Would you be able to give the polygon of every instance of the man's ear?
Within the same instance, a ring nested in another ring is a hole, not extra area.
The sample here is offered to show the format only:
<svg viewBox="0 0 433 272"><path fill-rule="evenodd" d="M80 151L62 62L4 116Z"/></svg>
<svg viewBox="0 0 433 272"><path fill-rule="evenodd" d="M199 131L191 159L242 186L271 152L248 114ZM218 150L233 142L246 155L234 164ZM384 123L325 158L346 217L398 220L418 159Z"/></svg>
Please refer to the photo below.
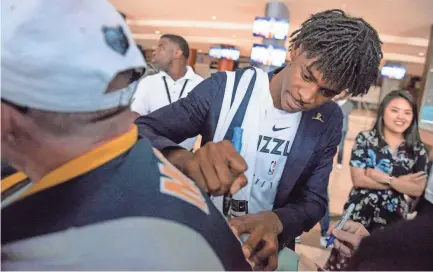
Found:
<svg viewBox="0 0 433 272"><path fill-rule="evenodd" d="M8 103L1 102L1 140L2 148L1 152L2 160L6 161L9 165L18 170L22 171L26 161L26 157L22 156L24 150L27 150L27 142L33 138L34 127L30 127L29 125L32 121L28 114L23 114L12 105L8 105Z"/></svg>
<svg viewBox="0 0 433 272"><path fill-rule="evenodd" d="M181 49L176 49L175 52L175 58L178 59L183 55L183 53Z"/></svg>
<svg viewBox="0 0 433 272"><path fill-rule="evenodd" d="M2 138L5 134L6 135L11 131L12 121L11 116L13 108L5 103L2 102L1 105L1 132Z"/></svg>
<svg viewBox="0 0 433 272"><path fill-rule="evenodd" d="M11 106L7 104L2 102L1 105L1 137L2 143L13 140L15 134L16 120L21 113Z"/></svg>
<svg viewBox="0 0 433 272"><path fill-rule="evenodd" d="M3 139L3 135L9 135L15 137L22 137L24 134L26 139L29 139L34 131L37 126L32 118L29 110L26 110L26 114L22 112L13 105L9 105L9 104L2 101L1 104L1 125L2 141Z"/></svg>

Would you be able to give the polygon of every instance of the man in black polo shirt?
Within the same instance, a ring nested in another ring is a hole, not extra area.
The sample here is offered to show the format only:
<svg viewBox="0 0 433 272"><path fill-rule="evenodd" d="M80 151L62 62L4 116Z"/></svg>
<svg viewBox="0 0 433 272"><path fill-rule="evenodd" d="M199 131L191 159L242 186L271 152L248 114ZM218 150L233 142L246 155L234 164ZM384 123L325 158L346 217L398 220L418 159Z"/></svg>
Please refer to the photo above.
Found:
<svg viewBox="0 0 433 272"><path fill-rule="evenodd" d="M2 269L11 270L238 270L251 270L244 258L240 245L221 215L197 186L169 163L159 152L154 150L147 139L139 138L136 127L132 124L132 114L128 109L137 79L135 69L145 68L145 63L125 23L113 7L105 0L80 1L68 0L56 2L45 0L26 1L22 0L2 0L1 5L3 23L9 27L2 30L1 145L2 159L20 171L2 180L2 236Z"/></svg>

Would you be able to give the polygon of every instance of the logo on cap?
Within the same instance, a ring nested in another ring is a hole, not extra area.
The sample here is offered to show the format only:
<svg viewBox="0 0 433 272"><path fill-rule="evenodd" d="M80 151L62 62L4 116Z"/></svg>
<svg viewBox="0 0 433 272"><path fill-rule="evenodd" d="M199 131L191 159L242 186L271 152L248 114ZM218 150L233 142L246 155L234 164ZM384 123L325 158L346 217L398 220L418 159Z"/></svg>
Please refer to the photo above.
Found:
<svg viewBox="0 0 433 272"><path fill-rule="evenodd" d="M103 26L102 29L106 43L115 51L123 55L125 55L129 47L129 43L128 39L123 30L121 26L113 27L107 27Z"/></svg>

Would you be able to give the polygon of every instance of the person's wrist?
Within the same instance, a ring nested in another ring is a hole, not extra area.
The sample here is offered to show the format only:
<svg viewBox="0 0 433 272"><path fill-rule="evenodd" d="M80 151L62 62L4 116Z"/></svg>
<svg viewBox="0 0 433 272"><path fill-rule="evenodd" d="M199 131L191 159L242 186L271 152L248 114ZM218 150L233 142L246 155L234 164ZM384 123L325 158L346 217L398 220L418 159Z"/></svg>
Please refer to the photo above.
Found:
<svg viewBox="0 0 433 272"><path fill-rule="evenodd" d="M169 147L171 148L164 149L162 152L165 157L176 167L182 172L185 174L189 174L187 172L187 165L190 160L194 157L194 153L190 152L187 150L181 147Z"/></svg>
<svg viewBox="0 0 433 272"><path fill-rule="evenodd" d="M189 155L185 153L185 157L182 162L179 166L181 172L182 172L188 176L190 175L189 170L188 164L191 163L192 157L193 159L194 154L188 151L186 151L192 155Z"/></svg>
<svg viewBox="0 0 433 272"><path fill-rule="evenodd" d="M386 181L386 185L387 184L392 187L394 179L395 179L393 176L389 175Z"/></svg>

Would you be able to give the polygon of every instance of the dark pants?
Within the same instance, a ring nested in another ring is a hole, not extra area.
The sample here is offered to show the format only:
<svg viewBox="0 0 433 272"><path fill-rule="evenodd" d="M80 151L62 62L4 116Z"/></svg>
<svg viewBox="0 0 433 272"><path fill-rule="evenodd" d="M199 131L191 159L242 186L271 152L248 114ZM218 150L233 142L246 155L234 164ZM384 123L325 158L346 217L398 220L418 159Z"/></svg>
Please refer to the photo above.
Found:
<svg viewBox="0 0 433 272"><path fill-rule="evenodd" d="M342 136L339 146L338 154L337 158L337 162L338 164L342 164L343 159L344 145L345 140L347 132L348 131L342 131Z"/></svg>

